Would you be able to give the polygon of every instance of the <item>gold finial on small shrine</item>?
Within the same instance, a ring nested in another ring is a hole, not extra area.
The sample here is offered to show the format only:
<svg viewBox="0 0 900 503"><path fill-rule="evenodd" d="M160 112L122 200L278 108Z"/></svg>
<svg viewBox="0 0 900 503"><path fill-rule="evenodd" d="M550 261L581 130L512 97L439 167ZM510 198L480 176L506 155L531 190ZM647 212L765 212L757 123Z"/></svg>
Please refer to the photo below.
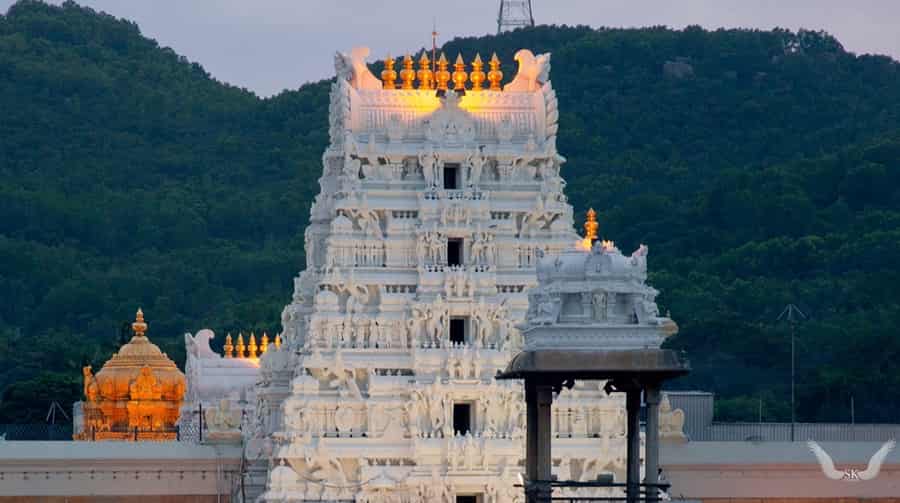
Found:
<svg viewBox="0 0 900 503"><path fill-rule="evenodd" d="M429 90L433 89L433 85L434 73L431 68L431 63L425 51L423 51L420 59L419 60L419 70L417 74L419 85L418 89L423 90Z"/></svg>
<svg viewBox="0 0 900 503"><path fill-rule="evenodd" d="M465 91L465 84L468 79L468 76L465 70L465 64L461 54L458 53L458 55L454 64L454 70L452 74L452 79L454 83L454 91Z"/></svg>
<svg viewBox="0 0 900 503"><path fill-rule="evenodd" d="M438 65L438 69L435 73L436 87L440 92L441 90L446 91L448 88L448 83L451 77L450 73L448 70L448 62L443 52L441 53L437 63Z"/></svg>
<svg viewBox="0 0 900 503"><path fill-rule="evenodd" d="M478 53L476 53L476 56L472 63L472 70L469 75L469 79L472 84L471 90L476 91L482 90L482 86L486 76L483 70L483 62Z"/></svg>
<svg viewBox="0 0 900 503"><path fill-rule="evenodd" d="M585 235L583 242L585 247L589 250L591 249L595 240L597 240L597 233L599 225L596 220L596 213L593 208L590 208L587 213L586 217L586 221L584 225Z"/></svg>
<svg viewBox="0 0 900 503"><path fill-rule="evenodd" d="M381 76L383 84L383 89L396 89L395 81L397 77L397 73L394 69L395 60L392 58L389 53L384 63L384 69L381 73Z"/></svg>
<svg viewBox="0 0 900 503"><path fill-rule="evenodd" d="M280 350L282 343L281 335L277 333L275 338L274 343L276 350Z"/></svg>
<svg viewBox="0 0 900 503"><path fill-rule="evenodd" d="M264 332L261 339L260 348L260 355L264 354L267 351L269 343L269 337L266 332Z"/></svg>
<svg viewBox="0 0 900 503"><path fill-rule="evenodd" d="M237 353L236 356L238 358L244 358L245 354L245 350L246 348L244 343L243 334L239 332L236 348Z"/></svg>
<svg viewBox="0 0 900 503"><path fill-rule="evenodd" d="M402 81L401 89L414 89L413 84L416 74L415 70L413 68L413 59L408 53L403 60L403 69L400 73L400 77Z"/></svg>
<svg viewBox="0 0 900 503"><path fill-rule="evenodd" d="M148 326L144 319L144 314L141 308L137 309L135 321L132 325L133 332L135 336L140 337L144 337Z"/></svg>
<svg viewBox="0 0 900 503"><path fill-rule="evenodd" d="M489 63L490 70L487 75L487 78L490 83L489 89L492 91L500 91L501 89L500 82L504 76L500 68L500 61L495 53L493 53Z"/></svg>
<svg viewBox="0 0 900 503"><path fill-rule="evenodd" d="M229 332L226 337L224 347L223 345L224 355L225 358L232 358L234 349L232 338L231 334Z"/></svg>
<svg viewBox="0 0 900 503"><path fill-rule="evenodd" d="M248 349L248 358L257 358L258 356L257 352L258 348L256 340L255 333L251 332L247 349Z"/></svg>

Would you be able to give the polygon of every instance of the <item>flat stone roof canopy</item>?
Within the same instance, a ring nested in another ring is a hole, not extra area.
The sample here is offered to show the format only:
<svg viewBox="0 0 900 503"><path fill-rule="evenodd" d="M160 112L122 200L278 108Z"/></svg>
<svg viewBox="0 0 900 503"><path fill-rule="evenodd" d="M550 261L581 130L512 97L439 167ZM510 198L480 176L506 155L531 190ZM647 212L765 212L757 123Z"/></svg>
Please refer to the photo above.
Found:
<svg viewBox="0 0 900 503"><path fill-rule="evenodd" d="M524 351L514 357L505 371L498 375L498 379L522 379L528 376L561 377L568 379L582 379L597 380L639 376L644 380L665 380L687 374L690 370L689 362L677 351L666 349L634 349L624 350L546 350Z"/></svg>

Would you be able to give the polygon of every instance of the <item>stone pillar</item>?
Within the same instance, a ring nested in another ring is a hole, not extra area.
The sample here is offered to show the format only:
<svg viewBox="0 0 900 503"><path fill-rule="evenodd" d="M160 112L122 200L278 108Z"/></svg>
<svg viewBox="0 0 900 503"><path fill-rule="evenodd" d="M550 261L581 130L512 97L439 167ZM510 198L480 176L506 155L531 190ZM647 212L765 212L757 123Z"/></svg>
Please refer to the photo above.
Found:
<svg viewBox="0 0 900 503"><path fill-rule="evenodd" d="M548 385L535 383L531 379L526 379L525 386L526 410L527 419L526 432L526 503L546 503L550 501L551 489L549 483L551 476L551 421L552 387Z"/></svg>
<svg viewBox="0 0 900 503"><path fill-rule="evenodd" d="M659 384L655 383L646 386L645 391L645 401L647 405L646 433L645 446L645 482L648 484L657 484L659 480L658 478L659 458L659 406L661 399L661 394ZM654 488L648 488L647 502L654 503L658 501L658 489Z"/></svg>
<svg viewBox="0 0 900 503"><path fill-rule="evenodd" d="M626 392L627 434L626 485L626 499L627 503L638 503L640 496L640 430L639 419L641 391L640 388L629 388Z"/></svg>

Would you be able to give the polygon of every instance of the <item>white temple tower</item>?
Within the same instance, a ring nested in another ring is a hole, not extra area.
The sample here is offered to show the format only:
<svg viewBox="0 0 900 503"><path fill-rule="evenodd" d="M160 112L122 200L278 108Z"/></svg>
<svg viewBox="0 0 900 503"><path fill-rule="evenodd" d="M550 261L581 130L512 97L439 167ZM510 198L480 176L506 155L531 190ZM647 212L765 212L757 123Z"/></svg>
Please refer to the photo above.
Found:
<svg viewBox="0 0 900 503"><path fill-rule="evenodd" d="M330 95L330 145L323 155L324 170L306 234L307 268L295 279L293 301L283 310L283 346L262 356L256 415L245 430L249 497L268 469L264 501L518 502L522 491L515 487L524 455L524 403L520 384L493 379L523 345L517 326L525 320L529 289L537 284L535 266L539 257L575 247L579 243L559 173L563 158L556 152L557 101L549 80L549 55L518 51L518 75L500 90L499 62L493 57L486 73L479 56L468 74L460 57L451 72L443 55L434 73L424 54L417 73L409 56L398 73L390 62L380 81L365 67L366 48L335 56L337 76ZM590 479L603 472L620 473L624 449L622 402L606 396L598 386L577 385L557 399L555 452L561 479Z"/></svg>

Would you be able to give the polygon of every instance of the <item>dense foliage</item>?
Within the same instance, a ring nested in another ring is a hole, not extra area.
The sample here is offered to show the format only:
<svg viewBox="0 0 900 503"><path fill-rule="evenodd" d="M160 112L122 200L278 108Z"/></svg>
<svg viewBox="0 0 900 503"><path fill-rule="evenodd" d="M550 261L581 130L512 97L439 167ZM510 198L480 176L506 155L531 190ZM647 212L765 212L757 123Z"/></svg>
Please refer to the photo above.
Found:
<svg viewBox="0 0 900 503"><path fill-rule="evenodd" d="M851 395L855 396L857 421L900 421L900 305L900 64L886 57L850 55L829 35L811 32L647 28L636 30L539 27L495 36L453 40L444 46L450 56L498 53L510 79L513 52L520 47L553 52L553 80L561 103L559 150L566 156L567 193L579 213L592 205L600 212L601 234L627 250L647 242L651 251L651 280L682 330L668 345L687 350L696 372L676 386L713 390L719 395L720 417L755 419L760 398L766 420L789 418L790 328L775 319L787 303L797 303L810 317L797 325L799 420L846 420ZM81 364L104 362L118 345L120 328L141 305L151 325L150 338L177 359L183 358L181 333L208 326L218 331L278 329L280 308L290 299L291 279L304 264L302 236L327 140L328 81L312 83L267 99L214 80L199 66L141 36L136 25L68 3L58 7L22 0L0 19L0 335L0 421L33 421L49 408L50 392L66 406L77 397Z"/></svg>

